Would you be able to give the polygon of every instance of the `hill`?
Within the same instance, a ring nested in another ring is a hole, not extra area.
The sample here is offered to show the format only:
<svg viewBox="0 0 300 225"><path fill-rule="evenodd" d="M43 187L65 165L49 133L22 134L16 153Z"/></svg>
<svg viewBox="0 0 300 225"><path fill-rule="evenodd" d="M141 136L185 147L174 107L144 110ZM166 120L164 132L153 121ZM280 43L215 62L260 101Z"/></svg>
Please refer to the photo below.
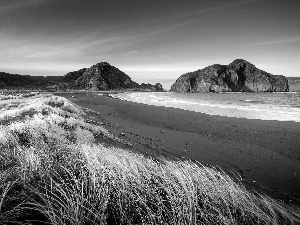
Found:
<svg viewBox="0 0 300 225"><path fill-rule="evenodd" d="M113 66L106 62L102 62L94 65L89 68L83 68L77 71L70 72L63 76L36 76L13 74L6 73L4 72L0 72L0 89L23 89L55 91L60 90L89 90L93 91L106 90L125 90L150 91L163 91L162 85L158 83L154 85L150 84L146 84L142 83L141 85L135 82L126 74L117 68Z"/></svg>
<svg viewBox="0 0 300 225"><path fill-rule="evenodd" d="M35 76L25 75L13 74L2 72L0 72L0 89L18 89L22 88L31 89L47 89L48 86L58 84L63 76Z"/></svg>

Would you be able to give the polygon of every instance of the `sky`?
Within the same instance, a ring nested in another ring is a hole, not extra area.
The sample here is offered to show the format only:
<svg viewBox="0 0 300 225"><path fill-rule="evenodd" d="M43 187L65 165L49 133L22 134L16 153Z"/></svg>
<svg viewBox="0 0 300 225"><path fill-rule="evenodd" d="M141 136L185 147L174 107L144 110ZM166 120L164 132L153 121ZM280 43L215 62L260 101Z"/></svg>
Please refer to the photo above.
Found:
<svg viewBox="0 0 300 225"><path fill-rule="evenodd" d="M69 72L89 67L100 62L107 62L123 71L138 83L161 83L165 89L169 89L178 77L182 74L200 69L213 64L222 64L227 65L235 59L244 59L253 64L258 68L274 74L278 74L290 77L300 76L300 0L106 0L0 0L0 72L49 76L61 76Z"/></svg>

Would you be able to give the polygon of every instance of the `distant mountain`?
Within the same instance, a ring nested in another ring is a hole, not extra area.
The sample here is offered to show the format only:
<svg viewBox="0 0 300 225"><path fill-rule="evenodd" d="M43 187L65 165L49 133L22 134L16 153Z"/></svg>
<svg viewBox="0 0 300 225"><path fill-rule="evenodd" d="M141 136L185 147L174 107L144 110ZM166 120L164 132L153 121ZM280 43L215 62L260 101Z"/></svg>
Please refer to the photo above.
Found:
<svg viewBox="0 0 300 225"><path fill-rule="evenodd" d="M129 76L117 68L113 66L106 62L101 62L94 65L89 68L84 68L77 71L70 72L63 76L52 77L50 76L46 77L38 76L20 75L16 74L0 73L0 89L13 89L17 88L49 90L53 91L60 90L90 90L94 91L103 90L125 90L150 91L163 91L162 85L158 83L154 85L150 84L139 84L131 80Z"/></svg>
<svg viewBox="0 0 300 225"><path fill-rule="evenodd" d="M199 70L181 75L171 87L171 91L176 92L284 92L289 91L289 87L287 78L281 75L273 75L257 68L252 64L242 59L237 59L228 65L215 64Z"/></svg>

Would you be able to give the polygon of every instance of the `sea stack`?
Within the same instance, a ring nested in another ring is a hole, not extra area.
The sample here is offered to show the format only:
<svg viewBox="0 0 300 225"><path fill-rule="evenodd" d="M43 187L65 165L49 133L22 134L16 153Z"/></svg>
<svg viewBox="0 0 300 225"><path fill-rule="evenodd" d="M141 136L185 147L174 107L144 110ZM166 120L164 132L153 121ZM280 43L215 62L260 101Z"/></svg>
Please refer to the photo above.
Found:
<svg viewBox="0 0 300 225"><path fill-rule="evenodd" d="M237 59L228 65L215 64L196 71L187 73L180 76L172 86L170 91L175 92L285 92L289 91L289 87L287 77L280 75L273 75L257 68L252 64L242 59Z"/></svg>

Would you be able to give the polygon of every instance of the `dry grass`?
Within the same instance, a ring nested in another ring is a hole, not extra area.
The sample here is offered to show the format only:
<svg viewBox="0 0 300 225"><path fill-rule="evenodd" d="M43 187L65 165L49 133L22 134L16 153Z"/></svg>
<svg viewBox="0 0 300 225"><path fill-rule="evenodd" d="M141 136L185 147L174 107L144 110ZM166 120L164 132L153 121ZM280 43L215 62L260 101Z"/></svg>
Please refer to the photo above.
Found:
<svg viewBox="0 0 300 225"><path fill-rule="evenodd" d="M119 148L109 147L102 144L95 144L95 136L100 134L112 139L110 134L102 127L86 123L83 118L84 111L80 108L63 98L50 95L42 95L23 99L6 100L0 103L6 109L0 111L0 146L1 150L0 185L0 220L3 225L10 222L37 223L32 219L39 219L50 224L181 224L295 224L300 223L299 209L278 202L266 196L255 194L248 191L240 184L235 182L225 173L220 169L204 166L197 162L148 157ZM38 215L33 218L29 215Z"/></svg>
<svg viewBox="0 0 300 225"><path fill-rule="evenodd" d="M8 91L5 92L1 91L0 94L0 100L15 99L23 99L25 98L34 96L38 94L38 92L18 92L16 93Z"/></svg>

